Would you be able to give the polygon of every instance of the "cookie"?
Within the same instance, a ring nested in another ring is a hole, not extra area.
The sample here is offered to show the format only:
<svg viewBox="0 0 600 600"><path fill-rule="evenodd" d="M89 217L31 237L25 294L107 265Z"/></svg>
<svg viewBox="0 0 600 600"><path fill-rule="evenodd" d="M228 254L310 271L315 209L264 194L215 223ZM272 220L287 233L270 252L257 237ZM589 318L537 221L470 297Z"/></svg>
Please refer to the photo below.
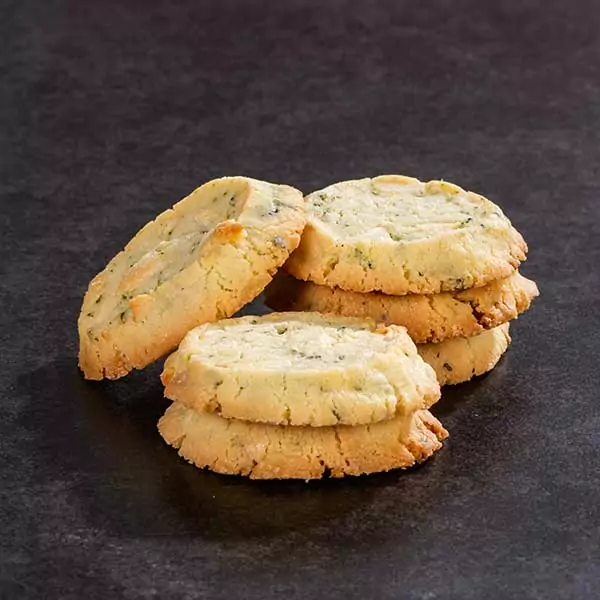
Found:
<svg viewBox="0 0 600 600"><path fill-rule="evenodd" d="M340 424L353 425L373 423L431 406L439 397L439 387L433 370L422 361L413 342L402 327L377 325L374 321L314 313L274 313L260 317L243 317L200 326L187 334L177 351L167 359L161 378L165 386L165 396L197 411L214 412L224 417L272 424L319 427Z"/></svg>
<svg viewBox="0 0 600 600"><path fill-rule="evenodd" d="M276 310L313 311L365 318L371 318L379 322L404 326L415 343L439 342L449 338L474 336L511 320L529 308L532 301L539 293L535 283L516 272L507 277L492 282L482 287L455 292L447 292L430 295L412 294L401 296L392 296L379 293L363 293L347 291L298 280L284 274L278 274L265 291L267 305Z"/></svg>
<svg viewBox="0 0 600 600"><path fill-rule="evenodd" d="M429 294L478 287L511 274L525 258L527 249L525 242L498 206L483 197L446 182L436 181L423 182L404 176L388 175L373 178L342 182L310 194L307 198L309 217L300 245L283 267L296 278L356 292L380 291L390 295Z"/></svg>
<svg viewBox="0 0 600 600"><path fill-rule="evenodd" d="M189 330L199 324L230 316L260 293L299 242L306 218L304 202L301 192L293 188L241 177L226 177L206 183L142 228L120 253L92 280L86 293L78 323L80 342L79 364L87 379L117 378L127 374L131 369L144 367L175 347Z"/></svg>
<svg viewBox="0 0 600 600"><path fill-rule="evenodd" d="M495 328L473 337L449 339L440 343L424 344L416 345L420 356L435 370L440 386L465 382L476 376L486 373L493 369L507 349L511 341L509 333L509 324L506 323Z"/></svg>
<svg viewBox="0 0 600 600"><path fill-rule="evenodd" d="M327 475L334 477L365 474L409 467L424 461L442 446L441 442L448 434L439 421L427 410L421 410L375 424L351 427L342 425L325 427L289 427L225 419L213 413L198 413L178 403L173 403L159 421L158 429L165 441L178 450L180 455L196 466L224 474L246 475L253 479L317 479Z"/></svg>

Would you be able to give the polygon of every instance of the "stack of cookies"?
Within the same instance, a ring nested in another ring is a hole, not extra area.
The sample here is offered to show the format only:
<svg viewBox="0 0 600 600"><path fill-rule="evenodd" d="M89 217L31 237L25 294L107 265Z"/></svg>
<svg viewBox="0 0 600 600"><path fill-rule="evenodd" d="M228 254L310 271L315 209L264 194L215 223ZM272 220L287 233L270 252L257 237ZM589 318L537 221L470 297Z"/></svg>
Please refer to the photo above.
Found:
<svg viewBox="0 0 600 600"><path fill-rule="evenodd" d="M180 347L167 359L161 378L172 404L158 423L161 436L189 461L218 472L261 478L313 478L361 474L407 467L430 457L448 433L428 410L440 396L440 383L457 383L492 368L508 345L508 321L527 308L538 289L515 270L525 256L526 244L497 206L481 197L449 184L389 176L339 183L307 197L292 187L241 177L226 177L209 182L146 225L89 285L78 322L80 340L79 365L87 379L119 378ZM280 310L295 310L259 317L229 318L260 294L283 264L289 273L271 284L268 298Z"/></svg>
<svg viewBox="0 0 600 600"><path fill-rule="evenodd" d="M176 352L167 359L162 376L166 396L174 402L159 422L159 433L184 457L198 466L222 473L247 475L253 478L319 478L327 474L336 477L355 475L408 467L427 458L438 449L447 433L437 419L427 410L441 396L434 372L420 357L404 328L379 326L362 319L306 313L275 313L261 317L246 317L200 326L187 335Z"/></svg>
<svg viewBox="0 0 600 600"><path fill-rule="evenodd" d="M278 310L316 311L372 319L387 324L403 325L418 346L419 353L434 369L441 385L464 382L493 368L510 343L508 322L527 309L538 293L535 283L525 278L516 270L527 249L524 240L497 206L483 197L446 182L434 181L423 183L416 179L399 176L384 176L338 183L307 196L308 221L299 247L284 267L293 277L280 275L267 291L267 304Z"/></svg>

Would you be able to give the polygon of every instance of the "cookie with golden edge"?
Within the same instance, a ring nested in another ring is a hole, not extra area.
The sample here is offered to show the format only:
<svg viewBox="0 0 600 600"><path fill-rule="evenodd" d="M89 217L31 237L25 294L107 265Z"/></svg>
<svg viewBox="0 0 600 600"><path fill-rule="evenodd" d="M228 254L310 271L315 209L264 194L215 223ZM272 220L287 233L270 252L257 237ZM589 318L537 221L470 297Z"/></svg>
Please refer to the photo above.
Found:
<svg viewBox="0 0 600 600"><path fill-rule="evenodd" d="M295 312L228 319L198 327L187 334L176 352L167 359L161 378L165 386L165 397L200 412L214 412L225 418L284 425L321 427L339 424L354 425L374 423L429 407L439 398L440 392L434 372L420 357L414 344L403 327L378 325L373 321L339 316Z"/></svg>
<svg viewBox="0 0 600 600"><path fill-rule="evenodd" d="M462 383L492 370L506 351L511 341L509 333L509 322L475 336L467 338L452 338L439 343L423 344L418 344L417 348L420 355L435 370L440 386Z"/></svg>
<svg viewBox="0 0 600 600"><path fill-rule="evenodd" d="M499 207L482 196L443 181L422 182L416 179L395 174L336 183L307 196L308 220L300 245L285 265L285 269L296 278L356 292L380 291L389 295L418 294L432 294L481 286L511 274L526 257L527 247L522 237Z"/></svg>
<svg viewBox="0 0 600 600"><path fill-rule="evenodd" d="M293 188L239 176L221 178L206 183L142 228L126 246L89 285L78 322L80 342L79 363L87 379L119 378L134 368L142 368L174 348L192 327L231 315L259 294L298 244L306 221L305 204L301 192Z"/></svg>
<svg viewBox="0 0 600 600"><path fill-rule="evenodd" d="M427 459L442 446L441 441L449 435L440 422L428 410L419 410L371 425L353 426L304 427L282 426L226 419L213 413L200 413L174 402L159 421L158 430L167 443L177 449L180 455L200 468L208 468L217 473L248 476L253 479L317 479L329 474L333 477L359 475L410 467Z"/></svg>
<svg viewBox="0 0 600 600"><path fill-rule="evenodd" d="M474 336L514 319L529 308L533 299L540 294L534 282L515 272L507 277L493 281L482 287L459 291L428 295L416 294L393 296L374 292L368 294L343 290L301 281L279 272L265 291L267 305L275 310L313 311L372 319L387 324L401 325L407 328L409 335L417 344L443 341L449 338Z"/></svg>

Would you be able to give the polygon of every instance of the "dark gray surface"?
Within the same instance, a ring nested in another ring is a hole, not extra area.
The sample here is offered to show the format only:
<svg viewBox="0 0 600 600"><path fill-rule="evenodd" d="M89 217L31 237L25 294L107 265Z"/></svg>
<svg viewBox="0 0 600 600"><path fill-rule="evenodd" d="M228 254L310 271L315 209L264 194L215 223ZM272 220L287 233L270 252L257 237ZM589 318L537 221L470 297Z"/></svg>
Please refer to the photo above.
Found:
<svg viewBox="0 0 600 600"><path fill-rule="evenodd" d="M0 129L2 417L0 421L0 595L2 599L213 598L404 598L409 599L598 598L599 573L598 361L600 353L599 317L600 8L597 2L423 2L193 1L113 2L2 2L0 24ZM424 466L410 472L319 483L257 483L205 473L186 465L158 436L154 424L166 406L158 379L159 365L115 383L84 383L76 368L76 319L86 283L143 223L207 179L226 174L243 174L290 183L308 191L336 180L390 172L450 180L482 192L501 205L529 242L531 255L522 272L538 281L543 295L513 328L514 346L491 375L447 391L435 411L452 433L443 450Z"/></svg>

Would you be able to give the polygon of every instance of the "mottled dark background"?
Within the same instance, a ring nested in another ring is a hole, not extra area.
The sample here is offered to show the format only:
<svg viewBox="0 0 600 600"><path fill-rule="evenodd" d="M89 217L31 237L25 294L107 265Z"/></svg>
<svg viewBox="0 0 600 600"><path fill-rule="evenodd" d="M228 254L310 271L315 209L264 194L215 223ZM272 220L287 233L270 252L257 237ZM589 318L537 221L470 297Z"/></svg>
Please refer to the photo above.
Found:
<svg viewBox="0 0 600 600"><path fill-rule="evenodd" d="M590 1L433 1L184 0L169 2L1 1L0 6L1 397L0 440L0 595L1 599L232 598L546 599L597 598L599 584L599 326L600 4ZM226 174L243 174L292 184L308 191L337 180L391 172L449 180L483 193L501 205L530 243L530 257L522 272L539 283L543 296L513 327L514 345L493 374L447 391L435 411L452 433L443 450L424 466L408 472L321 483L257 483L205 473L186 465L158 436L154 424L166 406L157 377L160 364L115 383L84 383L76 368L76 319L87 282L142 224L206 180Z"/></svg>

